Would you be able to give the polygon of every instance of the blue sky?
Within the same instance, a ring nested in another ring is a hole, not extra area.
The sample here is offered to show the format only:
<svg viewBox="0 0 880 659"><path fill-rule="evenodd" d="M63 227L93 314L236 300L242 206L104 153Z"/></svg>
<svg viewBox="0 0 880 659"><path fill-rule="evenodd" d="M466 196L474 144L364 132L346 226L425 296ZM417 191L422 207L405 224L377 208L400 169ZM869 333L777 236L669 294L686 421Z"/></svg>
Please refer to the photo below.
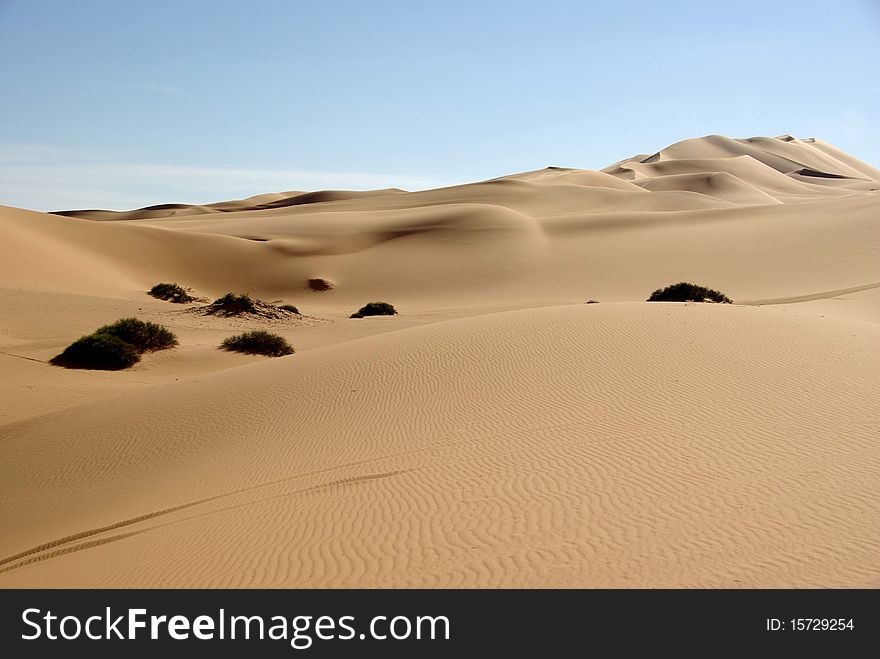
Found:
<svg viewBox="0 0 880 659"><path fill-rule="evenodd" d="M92 207L120 209L165 202L201 203L278 190L388 187L421 188L488 178L553 165L596 169L636 153L651 152L681 139L714 133L738 137L785 134L820 137L873 164L880 165L880 0L741 0L735 3L684 1L652 2L518 1L422 1L173 0L0 0L0 203L43 210Z"/></svg>

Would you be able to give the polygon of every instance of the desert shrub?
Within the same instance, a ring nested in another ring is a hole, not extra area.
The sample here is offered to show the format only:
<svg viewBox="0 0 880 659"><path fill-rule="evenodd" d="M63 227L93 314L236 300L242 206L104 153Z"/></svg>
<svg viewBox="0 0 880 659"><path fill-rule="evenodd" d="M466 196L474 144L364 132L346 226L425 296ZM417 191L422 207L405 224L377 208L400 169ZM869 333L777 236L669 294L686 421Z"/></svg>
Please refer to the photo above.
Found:
<svg viewBox="0 0 880 659"><path fill-rule="evenodd" d="M164 327L158 324L133 318L123 318L112 324L101 327L94 333L113 336L131 345L139 352L149 352L167 349L176 346L178 342L174 334Z"/></svg>
<svg viewBox="0 0 880 659"><path fill-rule="evenodd" d="M220 347L225 350L249 354L256 354L277 357L293 354L294 349L283 337L261 330L247 332L225 338Z"/></svg>
<svg viewBox="0 0 880 659"><path fill-rule="evenodd" d="M226 317L257 316L265 318L282 319L289 318L288 312L299 313L298 309L291 305L284 305L280 306L251 297L246 294L236 295L232 293L228 293L210 304L199 308L196 312L207 315L218 315Z"/></svg>
<svg viewBox="0 0 880 659"><path fill-rule="evenodd" d="M333 289L335 287L335 283L329 279L321 278L310 278L308 281L308 287L310 290L319 292Z"/></svg>
<svg viewBox="0 0 880 659"><path fill-rule="evenodd" d="M187 303L196 300L188 292L185 288L175 283L158 283L147 293L155 298L176 303Z"/></svg>
<svg viewBox="0 0 880 659"><path fill-rule="evenodd" d="M210 305L213 313L220 313L224 315L235 315L243 313L258 313L256 302L246 294L236 295L232 293L228 293L222 297L217 299Z"/></svg>
<svg viewBox="0 0 880 659"><path fill-rule="evenodd" d="M591 299L587 301L586 300L585 304L596 304L600 301L593 299Z"/></svg>
<svg viewBox="0 0 880 659"><path fill-rule="evenodd" d="M51 360L51 364L68 368L104 370L119 370L131 367L140 360L140 355L135 347L119 338L109 334L95 333L79 339L66 348L62 353Z"/></svg>
<svg viewBox="0 0 880 659"><path fill-rule="evenodd" d="M398 313L391 304L384 302L370 302L361 308L355 313L350 316L352 318L360 318L368 316L385 315L395 315Z"/></svg>
<svg viewBox="0 0 880 659"><path fill-rule="evenodd" d="M141 353L166 349L176 346L178 342L174 334L161 325L132 318L124 318L110 325L103 326L91 334L80 338L51 360L51 364L68 368L108 370L119 370L130 367L139 361Z"/></svg>
<svg viewBox="0 0 880 659"><path fill-rule="evenodd" d="M684 302L689 301L702 302L709 301L715 303L720 303L731 304L732 300L722 293L716 290L693 284L684 282L680 282L654 291L648 299L648 301L675 301Z"/></svg>

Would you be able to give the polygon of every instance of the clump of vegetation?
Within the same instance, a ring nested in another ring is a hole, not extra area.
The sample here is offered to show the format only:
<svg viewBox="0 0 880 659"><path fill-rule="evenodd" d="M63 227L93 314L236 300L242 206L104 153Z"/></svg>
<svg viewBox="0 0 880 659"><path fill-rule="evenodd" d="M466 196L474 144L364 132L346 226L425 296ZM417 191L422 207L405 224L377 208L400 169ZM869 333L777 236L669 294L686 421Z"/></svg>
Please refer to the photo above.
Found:
<svg viewBox="0 0 880 659"><path fill-rule="evenodd" d="M206 313L228 316L238 315L247 313L254 314L258 314L257 302L246 294L236 295L232 293L228 293L222 297L217 299L206 309Z"/></svg>
<svg viewBox="0 0 880 659"><path fill-rule="evenodd" d="M161 325L132 318L124 318L110 325L103 326L91 334L80 338L51 360L51 364L68 368L103 370L119 370L131 367L139 361L142 353L167 349L177 345L178 341L174 334Z"/></svg>
<svg viewBox="0 0 880 659"><path fill-rule="evenodd" d="M134 346L116 337L106 334L95 333L80 338L69 346L60 354L50 360L51 364L67 368L103 370L120 370L128 368L140 361L140 355Z"/></svg>
<svg viewBox="0 0 880 659"><path fill-rule="evenodd" d="M94 333L113 336L131 345L140 353L157 351L167 349L178 345L178 341L173 333L161 325L147 321L142 321L136 318L123 318L112 324L101 327Z"/></svg>
<svg viewBox="0 0 880 659"><path fill-rule="evenodd" d="M247 316L257 316L265 318L280 319L289 318L289 313L301 314L295 306L286 304L280 306L251 297L247 294L239 294L228 293L210 304L198 309L198 313L228 317Z"/></svg>
<svg viewBox="0 0 880 659"><path fill-rule="evenodd" d="M329 279L321 278L310 278L308 281L308 287L310 290L318 292L330 290L335 287L335 283Z"/></svg>
<svg viewBox="0 0 880 659"><path fill-rule="evenodd" d="M195 301L194 297L190 295L187 289L175 283L159 283L152 287L148 294L155 298L162 300L169 301L173 303L187 303Z"/></svg>
<svg viewBox="0 0 880 659"><path fill-rule="evenodd" d="M361 318L369 316L386 315L395 315L398 313L391 304L384 302L370 302L351 315L350 318Z"/></svg>
<svg viewBox="0 0 880 659"><path fill-rule="evenodd" d="M289 355L295 352L292 346L281 336L261 330L246 332L226 338L221 344L220 348L228 351L277 357Z"/></svg>
<svg viewBox="0 0 880 659"><path fill-rule="evenodd" d="M686 302L688 301L732 304L732 300L721 292L701 286L685 282L680 282L654 291L648 299L648 301L673 301Z"/></svg>
<svg viewBox="0 0 880 659"><path fill-rule="evenodd" d="M587 301L586 300L585 304L595 304L599 303L599 301L594 299L591 299Z"/></svg>

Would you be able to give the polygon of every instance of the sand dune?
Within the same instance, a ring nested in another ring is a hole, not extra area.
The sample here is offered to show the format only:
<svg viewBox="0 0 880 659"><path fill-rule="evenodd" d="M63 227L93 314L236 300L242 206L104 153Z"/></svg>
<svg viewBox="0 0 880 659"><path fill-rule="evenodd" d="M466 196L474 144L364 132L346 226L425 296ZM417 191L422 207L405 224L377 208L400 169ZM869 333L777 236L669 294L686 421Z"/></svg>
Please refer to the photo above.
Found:
<svg viewBox="0 0 880 659"><path fill-rule="evenodd" d="M225 201L202 205L178 204L162 204L129 211L83 210L58 211L52 214L95 220L113 221L182 218L210 214L262 210L309 204L313 204L362 199L377 196L385 196L405 193L398 189L362 191L328 190L313 192L290 192L262 194L240 200Z"/></svg>
<svg viewBox="0 0 880 659"><path fill-rule="evenodd" d="M671 175L706 174L725 172L769 194L780 201L800 201L814 195L822 196L843 195L856 191L870 191L879 189L880 171L818 140L799 140L787 135L775 138L759 137L736 140L717 135L680 142L647 157L639 156L614 164L603 171L628 180L645 180L657 187L654 179ZM832 191L829 187L850 189ZM796 181L793 186L786 178ZM668 184L661 189L672 189Z"/></svg>
<svg viewBox="0 0 880 659"><path fill-rule="evenodd" d="M672 160L649 163L625 163L619 166L624 177L630 171L636 179L644 178L649 180L666 176L723 172L754 186L780 201L787 202L807 201L811 198L822 197L845 196L848 192L829 189L812 180L795 179L748 156L742 155L728 158L705 158ZM791 171L797 171L803 168L796 168Z"/></svg>
<svg viewBox="0 0 880 659"><path fill-rule="evenodd" d="M859 178L876 176L876 170L848 157L842 160L833 156L831 151L818 148L814 140L799 140L788 135L773 138L767 137L756 137L744 139L732 139L718 134L705 137L686 140L672 145L646 158L640 159L641 163L654 163L681 160L716 158L728 158L746 156L779 172L786 173L798 167L805 167L820 171Z"/></svg>
<svg viewBox="0 0 880 659"><path fill-rule="evenodd" d="M0 548L0 586L880 586L879 408L874 391L878 373L880 171L817 139L707 136L621 161L600 172L552 167L436 190L282 192L203 205L169 204L130 211L69 211L55 215L0 206ZM46 362L77 337L118 318L132 315L164 324L177 334L181 345L117 373L54 368ZM210 318L145 295L158 281L176 281L209 298L233 291L297 305L307 316L289 321ZM219 341L240 329L271 329L294 343L296 355L275 360L218 351ZM682 279L715 287L732 296L736 305L644 304L651 290ZM347 315L369 300L389 300L401 315L350 321ZM306 284L314 276L332 279L334 289L315 293Z"/></svg>
<svg viewBox="0 0 880 659"><path fill-rule="evenodd" d="M866 178L874 180L880 180L880 169L856 158L842 151L836 147L819 139L814 138L808 143L814 148L830 156L840 162L849 165L851 168L860 173Z"/></svg>
<svg viewBox="0 0 880 659"><path fill-rule="evenodd" d="M781 202L767 193L727 172L699 172L701 173L657 176L637 183L642 187L653 192L664 190L686 190L724 200L739 205L752 205L775 204Z"/></svg>
<svg viewBox="0 0 880 659"><path fill-rule="evenodd" d="M740 299L780 297L859 285L876 280L874 218L880 201L877 181L804 176L805 164L792 162L805 151L819 153L808 164L817 167L830 157L814 143L774 139L768 163L785 153L787 174L752 156L763 142L707 139L686 141L657 153L650 163L625 161L602 172L550 168L468 185L418 192L383 191L353 197L314 193L323 202L290 204L303 194L274 199L256 198L263 210L241 210L141 219L92 223L16 210L0 211L0 218L10 242L10 261L0 265L0 279L8 285L75 292L144 289L159 280L180 280L213 296L237 287L267 297L301 296L304 279L327 275L341 285L320 300L332 308L382 293L422 307L483 305L485 295L503 305L579 301L585 296L637 300L664 278L710 277ZM667 259L639 253L639 273L606 263L652 247L667 249ZM775 241L785 234L801 245L797 250L781 250ZM834 158L836 171L856 170L857 161ZM859 189L838 188L839 181L858 183ZM74 267L83 258L93 264L87 269ZM479 280L479 291L467 283ZM750 258L742 259L747 244Z"/></svg>
<svg viewBox="0 0 880 659"><path fill-rule="evenodd" d="M494 315L397 332L314 351L4 428L0 469L7 496L0 583L78 585L369 586L556 585L625 586L879 585L880 511L875 494L880 458L873 421L880 415L874 389L880 327L759 309L697 305L572 305Z"/></svg>
<svg viewBox="0 0 880 659"><path fill-rule="evenodd" d="M89 210L80 210L58 211L53 214L71 217L77 217L95 220L123 220L177 217L240 210L252 210L260 208L265 205L287 200L310 193L292 192L266 193L239 200L233 200L199 205L175 203L155 205L129 211Z"/></svg>

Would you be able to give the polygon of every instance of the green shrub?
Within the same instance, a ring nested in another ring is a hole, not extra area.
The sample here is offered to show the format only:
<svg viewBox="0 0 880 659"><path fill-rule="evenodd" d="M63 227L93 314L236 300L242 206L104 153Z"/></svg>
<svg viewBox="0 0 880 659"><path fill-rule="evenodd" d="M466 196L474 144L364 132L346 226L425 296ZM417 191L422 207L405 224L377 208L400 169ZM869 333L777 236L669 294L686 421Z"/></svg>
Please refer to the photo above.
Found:
<svg viewBox="0 0 880 659"><path fill-rule="evenodd" d="M119 370L131 367L140 360L140 356L135 347L117 337L107 334L95 333L79 339L69 346L59 355L50 360L51 364L68 368L104 370Z"/></svg>
<svg viewBox="0 0 880 659"><path fill-rule="evenodd" d="M354 318L360 318L368 316L385 315L395 315L398 313L391 304L384 302L370 302L349 317Z"/></svg>
<svg viewBox="0 0 880 659"><path fill-rule="evenodd" d="M686 282L680 282L654 291L648 299L649 302L654 301L675 301L684 302L688 301L701 302L710 301L708 302L731 304L732 300L725 295L718 291Z"/></svg>
<svg viewBox="0 0 880 659"><path fill-rule="evenodd" d="M147 293L155 298L176 303L187 303L196 300L188 292L185 288L175 283L158 283Z"/></svg>
<svg viewBox="0 0 880 659"><path fill-rule="evenodd" d="M226 338L220 346L224 350L249 354L256 354L275 357L289 355L295 352L293 348L283 337L261 330L246 332Z"/></svg>
<svg viewBox="0 0 880 659"><path fill-rule="evenodd" d="M222 297L215 300L210 306L209 313L219 313L223 315L236 315L244 313L258 313L258 309L255 301L246 294L238 295L232 293L228 293Z"/></svg>
<svg viewBox="0 0 880 659"><path fill-rule="evenodd" d="M74 368L108 370L119 370L130 367L139 361L141 353L166 349L176 346L178 342L174 334L161 325L132 318L124 318L110 325L103 326L91 334L80 338L51 360L51 364L68 368Z"/></svg>
<svg viewBox="0 0 880 659"><path fill-rule="evenodd" d="M296 314L300 314L301 316L300 312L296 306L289 304L284 304L279 306L279 308Z"/></svg>
<svg viewBox="0 0 880 659"><path fill-rule="evenodd" d="M164 327L155 323L132 318L124 318L110 325L104 326L96 330L95 334L106 334L117 338L131 345L139 352L149 352L167 349L176 346L178 342L174 334Z"/></svg>

